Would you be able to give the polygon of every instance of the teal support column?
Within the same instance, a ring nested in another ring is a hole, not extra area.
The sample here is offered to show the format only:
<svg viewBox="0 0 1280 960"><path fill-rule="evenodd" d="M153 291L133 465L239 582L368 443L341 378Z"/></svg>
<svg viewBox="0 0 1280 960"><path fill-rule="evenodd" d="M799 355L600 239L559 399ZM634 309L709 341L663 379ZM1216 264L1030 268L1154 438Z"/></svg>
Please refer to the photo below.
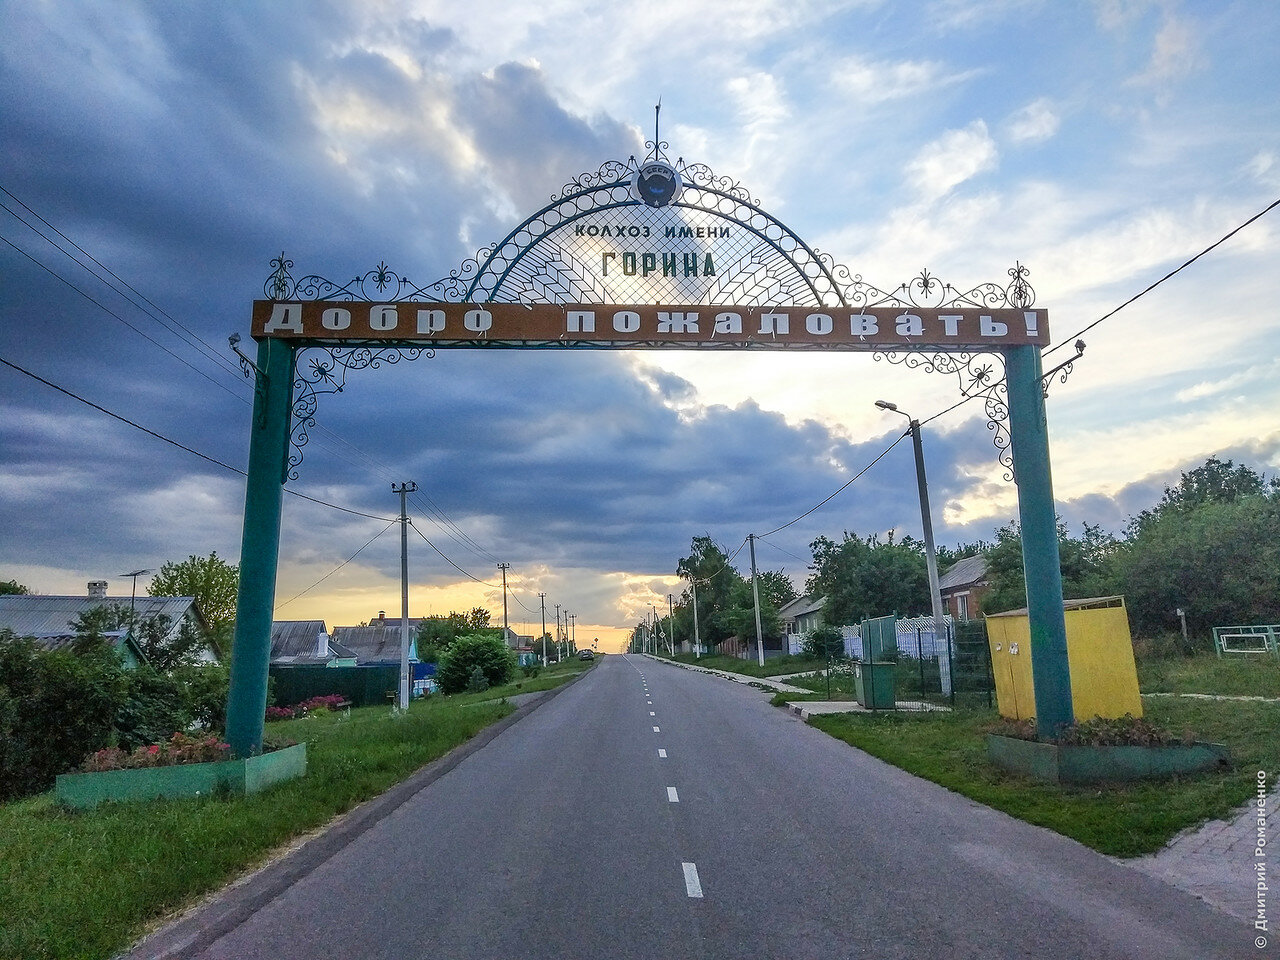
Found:
<svg viewBox="0 0 1280 960"><path fill-rule="evenodd" d="M265 711L283 493L290 437L294 355L294 345L281 340L264 339L258 344L257 372L246 489L234 642L232 653L226 736L234 755L241 758L260 753Z"/></svg>
<svg viewBox="0 0 1280 960"><path fill-rule="evenodd" d="M1061 727L1074 721L1066 637L1056 513L1052 488L1046 414L1042 384L1042 371L1039 347L1030 345L1005 348L1006 370L1013 469L1017 483L1025 581L1028 604L1037 729L1042 738L1054 737Z"/></svg>

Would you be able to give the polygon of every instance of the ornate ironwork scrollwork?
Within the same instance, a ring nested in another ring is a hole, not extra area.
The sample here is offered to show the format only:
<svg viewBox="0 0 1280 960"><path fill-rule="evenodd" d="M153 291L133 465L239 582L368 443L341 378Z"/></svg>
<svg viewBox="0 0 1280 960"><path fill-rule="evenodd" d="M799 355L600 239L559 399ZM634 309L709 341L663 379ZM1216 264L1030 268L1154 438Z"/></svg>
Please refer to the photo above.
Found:
<svg viewBox="0 0 1280 960"><path fill-rule="evenodd" d="M403 360L414 360L423 355L430 359L435 356L435 350L414 345L380 344L376 346L358 346L350 348L308 347L299 350L295 358L294 393L290 439L291 449L288 462L288 480L298 480L298 468L303 460L303 449L309 441L310 429L314 428L319 396L344 392L348 373L355 370L376 369L384 364L393 365Z"/></svg>
<svg viewBox="0 0 1280 960"><path fill-rule="evenodd" d="M644 205L630 183L641 167L634 156L625 161L611 160L571 181L551 196L551 202L522 222L501 241L482 248L446 276L420 287L381 261L374 268L344 283L311 274L295 280L286 255L275 258L265 288L269 298L385 302L432 300L451 302L628 303L626 281L602 276L575 242L588 230L649 229L650 220L635 218ZM684 186L679 198L663 209L666 237L690 237L691 215L741 231L718 252L714 280L697 289L667 278L665 265L655 294L672 303L705 302L850 309L893 308L1030 308L1036 299L1027 268L1018 262L1007 271L1009 280L961 289L925 270L893 289L878 288L829 255L809 246L783 223L764 211L744 186L700 163L688 164L680 157L673 165ZM937 350L927 353L872 348L876 359L956 376L965 396L983 396L988 425L1008 479L1013 479L1002 356ZM317 395L341 391L347 371L400 359L386 343L375 350L331 351L332 365L313 366L297 378L295 445L299 451L313 422ZM666 159L667 146L655 124L654 139L646 141L647 159ZM601 225L585 218L600 214L609 215ZM1071 360L1051 372L1071 373Z"/></svg>
<svg viewBox="0 0 1280 960"><path fill-rule="evenodd" d="M1077 339L1073 345L1076 352L1073 356L1044 373L1041 377L1043 396L1047 398L1049 393L1049 385L1057 373L1059 382L1065 384L1074 369L1074 363L1083 356L1086 345L1083 340Z"/></svg>
<svg viewBox="0 0 1280 960"><path fill-rule="evenodd" d="M962 394L967 398L982 398L993 444L998 452L998 460L1005 469L1004 480L1014 481L1014 468L1008 420L1008 399L1003 357L998 354L936 351L932 352L916 351L876 350L874 354L875 359L930 373L939 373L955 376Z"/></svg>

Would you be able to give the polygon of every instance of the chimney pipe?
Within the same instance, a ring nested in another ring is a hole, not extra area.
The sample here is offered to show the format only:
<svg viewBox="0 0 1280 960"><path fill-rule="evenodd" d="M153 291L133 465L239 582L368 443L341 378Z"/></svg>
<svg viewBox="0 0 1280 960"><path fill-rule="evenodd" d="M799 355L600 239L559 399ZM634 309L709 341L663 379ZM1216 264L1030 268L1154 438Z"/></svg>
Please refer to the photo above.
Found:
<svg viewBox="0 0 1280 960"><path fill-rule="evenodd" d="M87 582L88 594L88 598L98 600L105 599L107 595L108 582L101 580Z"/></svg>

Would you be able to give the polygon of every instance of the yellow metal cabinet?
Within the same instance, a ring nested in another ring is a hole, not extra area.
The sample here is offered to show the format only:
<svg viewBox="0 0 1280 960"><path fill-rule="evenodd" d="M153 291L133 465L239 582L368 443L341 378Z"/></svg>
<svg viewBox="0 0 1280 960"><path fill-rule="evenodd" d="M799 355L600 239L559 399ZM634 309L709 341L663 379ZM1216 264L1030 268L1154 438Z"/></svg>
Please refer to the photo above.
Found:
<svg viewBox="0 0 1280 960"><path fill-rule="evenodd" d="M1114 718L1129 714L1139 718L1143 714L1127 614L1122 596L1064 601L1064 609L1074 715L1078 721L1098 717ZM1028 614L1025 608L985 617L999 711L1005 717L1025 719L1036 717Z"/></svg>

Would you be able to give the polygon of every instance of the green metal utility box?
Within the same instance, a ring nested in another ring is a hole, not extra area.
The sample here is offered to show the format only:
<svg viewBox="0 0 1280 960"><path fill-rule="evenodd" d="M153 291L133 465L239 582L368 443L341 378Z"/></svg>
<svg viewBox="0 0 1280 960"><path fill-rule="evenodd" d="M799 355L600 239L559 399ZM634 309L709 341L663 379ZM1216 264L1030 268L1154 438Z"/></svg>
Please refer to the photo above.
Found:
<svg viewBox="0 0 1280 960"><path fill-rule="evenodd" d="M875 662L865 663L859 662L854 665L857 703L869 709L894 709L896 705L896 664L892 662Z"/></svg>

